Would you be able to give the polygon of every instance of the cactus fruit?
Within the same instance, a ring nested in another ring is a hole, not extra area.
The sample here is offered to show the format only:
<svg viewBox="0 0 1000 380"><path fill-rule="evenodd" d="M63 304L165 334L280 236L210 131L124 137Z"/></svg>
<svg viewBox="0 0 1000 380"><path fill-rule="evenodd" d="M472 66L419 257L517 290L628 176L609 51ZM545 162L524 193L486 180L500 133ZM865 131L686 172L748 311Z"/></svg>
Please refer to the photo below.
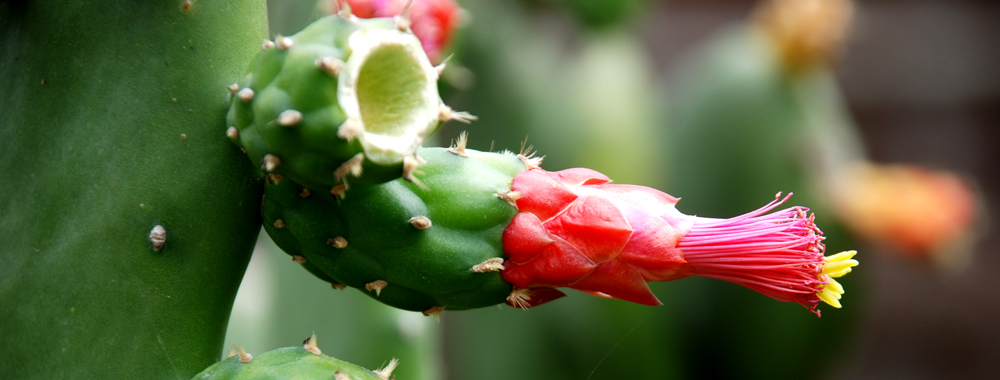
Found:
<svg viewBox="0 0 1000 380"><path fill-rule="evenodd" d="M256 356L246 352L243 348L238 346L231 349L229 357L210 366L191 379L193 380L242 380L265 379L322 379L345 380L388 380L399 361L392 359L385 367L374 371L323 354L318 347L315 334L305 340L302 347L289 347L276 349Z"/></svg>
<svg viewBox="0 0 1000 380"><path fill-rule="evenodd" d="M489 263L477 272L471 268L484 263L502 262L501 233L517 211L495 194L507 192L511 178L525 167L515 156L464 150L465 157L440 149L425 148L419 151L428 161L420 178L426 190L415 184L398 180L375 186L357 186L351 190L351 195L340 201L320 193L303 196L302 187L293 181L270 182L266 185L263 209L264 227L277 245L289 254L302 257L305 268L325 281L361 289L373 297L389 305L408 310L433 312L432 308L439 307L455 310L482 307L503 302L512 290L496 271L488 271ZM274 224L280 220L284 226L280 229Z"/></svg>
<svg viewBox="0 0 1000 380"><path fill-rule="evenodd" d="M674 280L694 275L734 282L782 301L796 302L819 314L816 307L821 300L837 308L843 289L835 280L857 264L851 251L824 258L823 236L806 208L794 207L766 215L788 198L778 199L751 213L730 219L701 218L682 214L674 208L677 199L648 187L609 184L610 179L594 170L578 168L549 173L539 167L540 159L520 155L479 152L465 148L463 138L453 149L425 148L420 151L427 161L422 187L399 180L375 186L358 187L347 200L301 196L301 187L289 180L267 185L263 224L276 243L309 270L324 280L355 287L392 306L436 315L443 309L456 310L481 307L503 302L526 309L565 295L555 287L569 287L597 295L653 305L660 304L645 282Z"/></svg>
<svg viewBox="0 0 1000 380"><path fill-rule="evenodd" d="M468 121L475 118L465 113L453 111L441 101L437 89L438 69L431 65L415 36L407 31L404 18L363 20L355 17L328 16L317 21L291 37L278 36L274 41L265 41L258 57L254 60L243 78L228 88L232 94L226 135L247 152L251 159L272 176L287 177L315 191L332 191L343 195L349 183L364 184L380 183L402 176L412 180L412 171L421 160L415 154L418 147L447 120Z"/></svg>

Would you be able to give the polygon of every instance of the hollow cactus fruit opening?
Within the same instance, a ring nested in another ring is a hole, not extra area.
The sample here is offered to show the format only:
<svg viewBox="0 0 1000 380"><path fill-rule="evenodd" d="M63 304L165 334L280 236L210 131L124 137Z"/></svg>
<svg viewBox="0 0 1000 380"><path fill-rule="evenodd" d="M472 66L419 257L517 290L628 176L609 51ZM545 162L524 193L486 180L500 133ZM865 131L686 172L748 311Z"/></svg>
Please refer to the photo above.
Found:
<svg viewBox="0 0 1000 380"><path fill-rule="evenodd" d="M421 161L416 155L417 149L447 120L467 121L475 118L461 112L454 112L441 100L437 90L438 72L426 56L417 37L391 19L360 19L348 15L343 17L331 16L316 21L297 34L265 42L260 53L241 80L226 89L233 94L225 134L268 174L280 174L309 189L344 196L349 184L376 184L402 177L412 181L414 169Z"/></svg>
<svg viewBox="0 0 1000 380"><path fill-rule="evenodd" d="M401 153L412 152L423 142L423 137L437 128L441 103L437 101L436 71L426 58L414 36L396 30L368 29L357 32L349 38L352 54L342 69L338 86L338 100L355 132L370 160L380 163L389 163L401 160Z"/></svg>

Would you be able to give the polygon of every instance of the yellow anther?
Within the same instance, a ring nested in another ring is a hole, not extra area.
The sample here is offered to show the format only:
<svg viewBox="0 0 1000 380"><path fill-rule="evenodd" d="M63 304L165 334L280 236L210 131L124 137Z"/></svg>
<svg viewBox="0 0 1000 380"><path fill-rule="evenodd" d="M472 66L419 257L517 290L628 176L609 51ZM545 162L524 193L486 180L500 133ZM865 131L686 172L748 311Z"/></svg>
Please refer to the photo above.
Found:
<svg viewBox="0 0 1000 380"><path fill-rule="evenodd" d="M826 303L836 308L841 308L842 306L838 299L833 292L827 289L825 289L816 295Z"/></svg>
<svg viewBox="0 0 1000 380"><path fill-rule="evenodd" d="M853 251L845 251L826 258L827 263L824 267L822 274L827 275L832 278L842 277L844 275L851 272L853 267L859 265L859 261L851 259L857 252L852 250Z"/></svg>
<svg viewBox="0 0 1000 380"><path fill-rule="evenodd" d="M845 251L825 258L826 262L822 272L817 277L821 280L827 281L828 283L819 288L817 295L819 299L836 308L843 307L839 301L845 292L843 286L837 281L833 279L839 277L851 272L853 267L859 265L859 261L851 259L858 253L853 251Z"/></svg>
<svg viewBox="0 0 1000 380"><path fill-rule="evenodd" d="M838 281L831 279L830 278L830 283L826 285L825 285L824 289L826 290L830 290L838 294L844 294L845 291L843 287Z"/></svg>
<svg viewBox="0 0 1000 380"><path fill-rule="evenodd" d="M857 253L854 249L849 251L844 251L831 256L826 257L825 259L830 262L841 261L853 258Z"/></svg>

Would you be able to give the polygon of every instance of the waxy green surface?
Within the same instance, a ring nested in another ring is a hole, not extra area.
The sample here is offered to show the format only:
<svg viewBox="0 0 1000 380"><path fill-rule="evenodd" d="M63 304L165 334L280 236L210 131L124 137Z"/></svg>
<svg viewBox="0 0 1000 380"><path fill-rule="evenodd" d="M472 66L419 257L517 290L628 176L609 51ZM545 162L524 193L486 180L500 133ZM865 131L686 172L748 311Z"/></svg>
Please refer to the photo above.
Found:
<svg viewBox="0 0 1000 380"><path fill-rule="evenodd" d="M449 311L488 306L504 302L512 288L498 272L474 273L469 269L491 258L503 257L502 232L516 212L515 208L495 195L509 191L511 181L517 173L524 170L524 164L512 155L467 150L469 157L460 157L441 148L422 148L417 152L428 162L418 168L423 174L417 176L426 188L398 179L381 185L352 187L341 201L325 193L313 193L303 198L301 185L287 179L266 185L263 215L265 228L276 244L289 254L304 256L306 269L327 281L333 281L357 288L383 303L406 310L424 311L434 306L442 306ZM411 217L425 215L432 223L430 228L419 230L409 223ZM365 289L365 285L378 280L386 281L388 285L379 294ZM342 236L347 242L346 248L336 248L327 241Z"/></svg>
<svg viewBox="0 0 1000 380"><path fill-rule="evenodd" d="M257 236L262 185L256 169L224 135L228 98L227 85L236 81L266 36L265 1L178 1L118 1L15 1L0 3L0 232L0 375L5 378L150 379L188 379L217 360L232 302ZM165 227L166 243L158 252L147 238L156 224Z"/></svg>
<svg viewBox="0 0 1000 380"><path fill-rule="evenodd" d="M268 380L301 379L334 379L336 373L343 377L336 379L363 380L383 380L378 374L359 366L324 355L311 353L300 347L289 347L274 350L255 356L246 364L239 361L239 355L227 358L211 366L195 376L192 380Z"/></svg>

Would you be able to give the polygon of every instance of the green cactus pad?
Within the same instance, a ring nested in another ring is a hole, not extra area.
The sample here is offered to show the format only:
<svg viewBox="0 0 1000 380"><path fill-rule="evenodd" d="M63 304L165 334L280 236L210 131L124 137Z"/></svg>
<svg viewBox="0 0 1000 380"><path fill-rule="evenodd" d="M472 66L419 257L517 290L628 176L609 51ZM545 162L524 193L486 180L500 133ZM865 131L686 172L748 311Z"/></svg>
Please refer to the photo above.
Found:
<svg viewBox="0 0 1000 380"><path fill-rule="evenodd" d="M265 1L105 1L49 0L45 1L0 1L0 236L0 379L187 379L218 359L234 299L258 237L260 219L257 204L264 190L257 170L223 134L229 101L219 91L238 79L268 32Z"/></svg>
<svg viewBox="0 0 1000 380"><path fill-rule="evenodd" d="M271 181L266 185L263 209L264 226L275 243L320 278L360 289L379 301L398 308L415 311L456 310L484 307L504 302L513 288L496 270L476 272L471 268L488 260L503 257L501 238L503 231L517 210L497 195L506 193L514 176L526 167L515 155L463 150L464 157L442 148L422 148L419 154L426 159L419 178L423 186L399 179L379 185L354 187L343 200L324 194L305 194L301 185L289 180Z"/></svg>
<svg viewBox="0 0 1000 380"><path fill-rule="evenodd" d="M214 364L195 376L191 380L245 380L266 379L270 380L291 379L324 379L347 380L384 380L379 373L367 369L326 355L313 353L301 347L287 347L277 349L255 356L243 353L235 355Z"/></svg>
<svg viewBox="0 0 1000 380"><path fill-rule="evenodd" d="M281 174L315 190L328 190L349 180L352 184L373 184L388 181L403 175L404 159L416 163L415 151L446 119L459 117L443 104L437 90L438 73L428 60L417 38L411 33L400 31L392 19L346 19L331 15L315 22L296 35L263 42L261 53L251 64L245 76L231 87L231 107L227 117L227 135L249 155L251 159L265 171Z"/></svg>

